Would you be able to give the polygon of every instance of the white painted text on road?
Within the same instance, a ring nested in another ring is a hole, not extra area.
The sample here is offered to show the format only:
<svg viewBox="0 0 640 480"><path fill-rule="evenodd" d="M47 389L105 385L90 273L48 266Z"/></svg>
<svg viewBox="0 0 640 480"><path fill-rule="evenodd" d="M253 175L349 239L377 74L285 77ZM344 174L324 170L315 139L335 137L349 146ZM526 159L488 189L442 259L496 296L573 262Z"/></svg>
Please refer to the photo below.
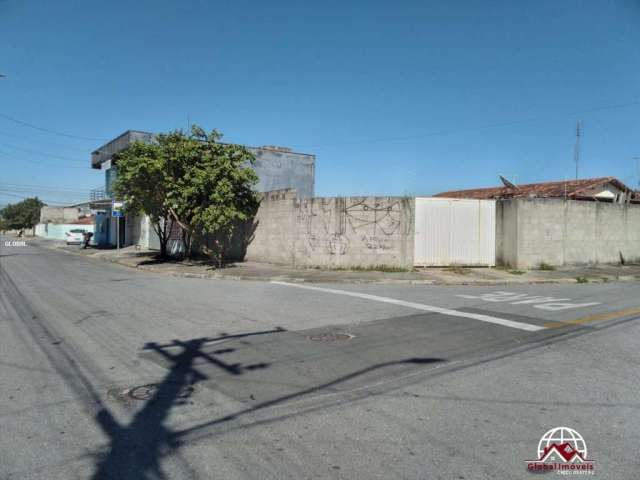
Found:
<svg viewBox="0 0 640 480"><path fill-rule="evenodd" d="M504 302L513 305L530 305L541 310L555 311L599 305L601 302L576 303L572 302L570 298L560 298L544 296L535 296L527 294L520 294L512 292L498 291L479 295L458 294L457 297L471 299L478 299L489 302Z"/></svg>

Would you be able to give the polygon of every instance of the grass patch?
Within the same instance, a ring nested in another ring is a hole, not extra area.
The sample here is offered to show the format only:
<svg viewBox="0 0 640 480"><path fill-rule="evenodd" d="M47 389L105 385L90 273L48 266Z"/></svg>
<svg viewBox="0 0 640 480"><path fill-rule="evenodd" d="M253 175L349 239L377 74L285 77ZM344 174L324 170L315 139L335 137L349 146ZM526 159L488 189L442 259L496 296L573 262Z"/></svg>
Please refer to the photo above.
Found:
<svg viewBox="0 0 640 480"><path fill-rule="evenodd" d="M576 276L576 282L579 283L583 284L585 283L589 283L589 281L587 277L582 276L578 276L577 278Z"/></svg>
<svg viewBox="0 0 640 480"><path fill-rule="evenodd" d="M466 268L459 266L448 266L450 267L446 267L442 270L460 275L467 275L472 272Z"/></svg>
<svg viewBox="0 0 640 480"><path fill-rule="evenodd" d="M526 271L518 270L508 270L508 273L515 275L522 275L526 273Z"/></svg>
<svg viewBox="0 0 640 480"><path fill-rule="evenodd" d="M541 262L538 266L538 270L548 271L552 271L556 270L556 267L545 262Z"/></svg>
<svg viewBox="0 0 640 480"><path fill-rule="evenodd" d="M337 271L347 271L366 272L370 271L373 272L398 273L406 273L411 271L410 269L403 267L387 265L383 265L361 266L356 265L354 266L338 267L330 268L330 270Z"/></svg>

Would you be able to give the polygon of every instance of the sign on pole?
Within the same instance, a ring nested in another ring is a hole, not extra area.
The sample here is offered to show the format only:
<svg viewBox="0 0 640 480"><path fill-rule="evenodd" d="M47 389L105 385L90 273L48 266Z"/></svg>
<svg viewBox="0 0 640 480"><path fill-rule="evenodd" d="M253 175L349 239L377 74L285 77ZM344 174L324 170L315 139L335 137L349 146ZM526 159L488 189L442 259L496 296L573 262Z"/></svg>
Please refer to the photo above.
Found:
<svg viewBox="0 0 640 480"><path fill-rule="evenodd" d="M111 215L112 217L117 218L123 217L124 215L123 211L124 207L124 203L123 201L119 201L113 200L112 202Z"/></svg>
<svg viewBox="0 0 640 480"><path fill-rule="evenodd" d="M124 211L123 213L124 206L124 202L120 201L112 200L111 216L116 219L116 244L117 254L119 254L120 240L120 218L124 217Z"/></svg>

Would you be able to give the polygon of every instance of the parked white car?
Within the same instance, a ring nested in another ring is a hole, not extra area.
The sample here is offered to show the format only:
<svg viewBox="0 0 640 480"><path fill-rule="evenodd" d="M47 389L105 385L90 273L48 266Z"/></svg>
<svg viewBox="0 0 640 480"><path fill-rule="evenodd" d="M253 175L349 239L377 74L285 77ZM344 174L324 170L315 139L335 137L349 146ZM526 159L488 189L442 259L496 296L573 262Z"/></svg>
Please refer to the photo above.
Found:
<svg viewBox="0 0 640 480"><path fill-rule="evenodd" d="M74 244L82 244L84 240L84 233L87 231L83 229L73 229L65 233L66 237L66 241L67 245Z"/></svg>

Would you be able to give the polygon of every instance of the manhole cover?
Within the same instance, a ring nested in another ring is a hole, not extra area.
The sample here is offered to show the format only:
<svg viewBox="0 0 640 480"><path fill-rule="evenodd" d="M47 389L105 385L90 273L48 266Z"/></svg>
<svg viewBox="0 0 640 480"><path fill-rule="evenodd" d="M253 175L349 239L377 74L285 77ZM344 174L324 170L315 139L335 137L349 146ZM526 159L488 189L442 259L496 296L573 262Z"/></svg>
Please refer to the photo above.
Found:
<svg viewBox="0 0 640 480"><path fill-rule="evenodd" d="M132 400L145 401L149 400L158 395L160 386L159 384L148 384L144 385L124 388L120 387L115 387L108 390L108 396L127 404L131 403ZM168 390L164 393L168 395L172 395L176 400L183 400L190 397L194 393L196 388L195 385L184 385L178 389L177 394Z"/></svg>
<svg viewBox="0 0 640 480"><path fill-rule="evenodd" d="M327 343L333 343L344 342L352 340L355 336L351 334L345 333L328 333L324 333L306 336L309 340L318 342Z"/></svg>
<svg viewBox="0 0 640 480"><path fill-rule="evenodd" d="M123 392L129 397L136 400L147 400L151 398L156 392L158 388L156 384L148 384L150 385L145 385L134 387Z"/></svg>

